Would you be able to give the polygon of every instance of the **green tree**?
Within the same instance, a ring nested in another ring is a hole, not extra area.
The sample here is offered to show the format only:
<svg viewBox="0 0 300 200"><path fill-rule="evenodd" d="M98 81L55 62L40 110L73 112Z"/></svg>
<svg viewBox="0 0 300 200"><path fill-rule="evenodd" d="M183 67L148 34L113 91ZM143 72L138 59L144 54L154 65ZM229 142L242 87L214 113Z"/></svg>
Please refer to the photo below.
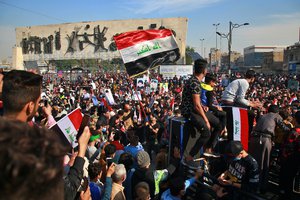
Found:
<svg viewBox="0 0 300 200"><path fill-rule="evenodd" d="M193 47L187 46L186 47L186 56L185 54L186 58L186 64L189 65L193 63L193 61L192 57L188 55L188 52L195 52L195 49Z"/></svg>
<svg viewBox="0 0 300 200"><path fill-rule="evenodd" d="M70 70L71 68L79 65L79 61L74 59L70 59L66 60L57 60L55 61L55 65L57 70Z"/></svg>

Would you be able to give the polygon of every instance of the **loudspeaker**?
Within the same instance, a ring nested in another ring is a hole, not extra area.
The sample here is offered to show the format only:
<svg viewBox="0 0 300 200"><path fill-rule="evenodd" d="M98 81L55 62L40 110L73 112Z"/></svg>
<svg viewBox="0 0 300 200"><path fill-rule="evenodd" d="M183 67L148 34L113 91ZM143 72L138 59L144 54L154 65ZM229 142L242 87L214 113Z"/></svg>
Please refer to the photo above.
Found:
<svg viewBox="0 0 300 200"><path fill-rule="evenodd" d="M182 160L183 155L187 142L189 138L189 134L193 133L193 126L190 121L186 119L183 117L174 117L170 119L169 127L170 126L169 131L170 129L169 148L168 164L170 160L170 157L173 157L173 151L174 147L178 147L180 151L181 158Z"/></svg>

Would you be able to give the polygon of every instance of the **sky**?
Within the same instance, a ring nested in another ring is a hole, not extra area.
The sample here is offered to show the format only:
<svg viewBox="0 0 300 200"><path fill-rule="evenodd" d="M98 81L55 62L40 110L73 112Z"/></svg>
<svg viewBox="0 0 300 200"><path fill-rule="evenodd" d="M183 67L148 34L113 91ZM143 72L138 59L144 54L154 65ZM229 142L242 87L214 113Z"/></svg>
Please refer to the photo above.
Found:
<svg viewBox="0 0 300 200"><path fill-rule="evenodd" d="M229 33L229 21L238 24L249 23L249 26L243 26L233 30L232 39L232 50L243 53L243 48L253 45L275 45L286 46L291 45L299 41L300 17L300 0L109 0L50 0L0 0L0 59L4 59L12 56L12 48L15 44L15 28L17 27L56 24L68 22L132 19L153 18L188 17L187 45L195 48L196 52L208 54L210 48L216 48L216 27L212 25L220 23L218 27L218 31L225 34ZM228 51L227 46L227 41L224 37L221 41L221 51ZM220 38L218 37L217 48L220 48ZM199 39L203 39L203 53L201 47L202 43Z"/></svg>

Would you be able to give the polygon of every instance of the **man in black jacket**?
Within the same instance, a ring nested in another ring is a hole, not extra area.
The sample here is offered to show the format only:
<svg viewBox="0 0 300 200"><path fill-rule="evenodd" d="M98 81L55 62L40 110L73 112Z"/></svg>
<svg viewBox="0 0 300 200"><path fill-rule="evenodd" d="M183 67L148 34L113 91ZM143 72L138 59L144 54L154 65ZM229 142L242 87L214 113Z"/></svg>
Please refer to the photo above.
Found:
<svg viewBox="0 0 300 200"><path fill-rule="evenodd" d="M85 162L84 158L90 136L90 131L88 127L85 127L84 131L83 132L78 141L79 147L78 155L76 157L73 165L70 169L68 174L64 178L64 194L65 200L74 200L75 197L78 189L81 184L81 182L83 178L83 167Z"/></svg>

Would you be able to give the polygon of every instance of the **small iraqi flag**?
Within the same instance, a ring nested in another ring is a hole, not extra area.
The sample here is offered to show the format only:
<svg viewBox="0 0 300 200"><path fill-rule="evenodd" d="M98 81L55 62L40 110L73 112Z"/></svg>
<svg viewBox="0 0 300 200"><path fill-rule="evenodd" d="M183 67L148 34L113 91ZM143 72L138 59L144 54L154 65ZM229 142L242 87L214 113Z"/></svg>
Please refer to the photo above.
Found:
<svg viewBox="0 0 300 200"><path fill-rule="evenodd" d="M180 57L179 49L171 30L167 29L161 29L159 30L140 30L123 33L119 35L114 37L116 44L118 50L119 50L127 71L130 77L132 77L143 73L152 68L157 66L161 64L173 63L179 59Z"/></svg>
<svg viewBox="0 0 300 200"><path fill-rule="evenodd" d="M77 146L78 146L78 144L76 140L76 136L80 127L83 117L83 116L80 109L78 108L73 111L66 116L59 120L56 124L49 128L60 135L59 136L64 144L67 145L71 145L73 149L74 148Z"/></svg>
<svg viewBox="0 0 300 200"><path fill-rule="evenodd" d="M223 107L223 110L226 112L227 116L227 123L228 139L231 140L237 141L241 141L242 145L245 150L248 150L249 130L248 114L248 110L243 108L235 107Z"/></svg>

